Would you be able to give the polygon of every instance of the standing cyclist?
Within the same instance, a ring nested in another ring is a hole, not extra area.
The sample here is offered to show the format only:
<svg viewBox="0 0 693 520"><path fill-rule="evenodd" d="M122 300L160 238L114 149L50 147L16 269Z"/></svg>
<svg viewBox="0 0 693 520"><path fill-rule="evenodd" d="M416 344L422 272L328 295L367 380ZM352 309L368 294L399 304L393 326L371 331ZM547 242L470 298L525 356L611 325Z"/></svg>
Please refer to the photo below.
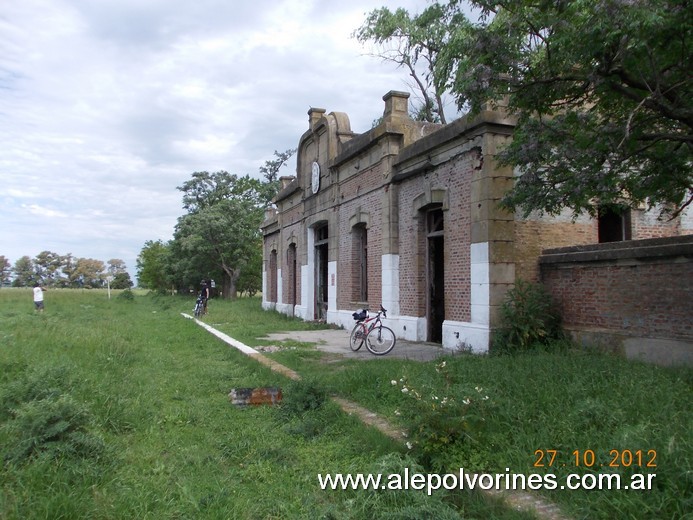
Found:
<svg viewBox="0 0 693 520"><path fill-rule="evenodd" d="M210 287L207 281L203 280L201 283L200 299L201 297L203 304L203 314L207 315L207 302L210 297L211 293Z"/></svg>

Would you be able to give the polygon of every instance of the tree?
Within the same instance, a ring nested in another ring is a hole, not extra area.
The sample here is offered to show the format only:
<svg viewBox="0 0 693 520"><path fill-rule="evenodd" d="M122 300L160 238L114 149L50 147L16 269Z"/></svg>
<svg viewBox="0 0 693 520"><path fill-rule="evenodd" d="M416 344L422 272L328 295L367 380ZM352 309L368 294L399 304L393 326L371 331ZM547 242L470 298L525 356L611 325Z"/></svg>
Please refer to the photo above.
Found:
<svg viewBox="0 0 693 520"><path fill-rule="evenodd" d="M131 280L124 261L120 259L108 259L107 275L111 276L110 287L114 289L130 289L133 285Z"/></svg>
<svg viewBox="0 0 693 520"><path fill-rule="evenodd" d="M113 277L113 279L110 283L110 287L114 289L130 289L133 285L133 283L128 272L124 271L125 272L117 272Z"/></svg>
<svg viewBox="0 0 693 520"><path fill-rule="evenodd" d="M190 179L177 188L183 193L182 202L187 213L179 217L174 233L174 238L168 243L150 241L146 242L137 260L138 284L151 289L162 290L173 284L180 292L197 287L201 280L218 280L223 298L236 298L239 290L251 294L261 289L262 243L260 227L265 211L280 189L279 173L297 150L290 149L283 152L274 151L275 158L267 161L260 169L264 181L247 176L240 176L223 171L210 173L206 171L194 172Z"/></svg>
<svg viewBox="0 0 693 520"><path fill-rule="evenodd" d="M252 255L246 267L242 272L237 283L237 287L239 292L248 296L253 296L262 290L262 266L263 260L262 255Z"/></svg>
<svg viewBox="0 0 693 520"><path fill-rule="evenodd" d="M60 277L59 286L62 287L78 287L77 279L78 275L76 273L76 260L70 252L66 255L62 256L62 260L61 271L64 276Z"/></svg>
<svg viewBox="0 0 693 520"><path fill-rule="evenodd" d="M262 253L260 228L266 203L261 181L246 176L240 177L223 172L214 173L198 172L193 175L193 180L178 188L184 192L183 203L189 213L179 218L174 235L175 248L195 266L199 268L200 278L209 278L209 270L216 269L222 273L222 297L237 298L237 281L245 268L253 263L253 257Z"/></svg>
<svg viewBox="0 0 693 520"><path fill-rule="evenodd" d="M9 284L12 271L10 262L4 255L0 255L0 286L4 286Z"/></svg>
<svg viewBox="0 0 693 520"><path fill-rule="evenodd" d="M445 11L448 20L455 20L448 43L440 52L436 65L436 85L452 90L460 107L469 104L473 113L504 99L508 110L518 118L513 141L499 156L500 163L516 166L519 176L515 186L502 201L508 209L520 208L527 214L535 209L553 215L568 207L576 215L584 211L594 214L601 205L619 206L646 203L650 208L658 207L663 215L674 217L693 201L692 149L693 101L690 46L693 35L693 9L683 0L590 0L583 2L538 2L525 0L475 1L470 3L482 10L481 22L473 26L462 17L460 0L451 0Z"/></svg>
<svg viewBox="0 0 693 520"><path fill-rule="evenodd" d="M168 288L169 282L167 275L167 269L168 253L170 246L160 240L155 241L149 240L144 245L136 261L136 265L138 284L141 287L160 292L164 292Z"/></svg>
<svg viewBox="0 0 693 520"><path fill-rule="evenodd" d="M105 269L105 264L99 260L87 258L77 258L75 265L75 269L73 273L72 286L84 288L98 288L103 287L106 274Z"/></svg>
<svg viewBox="0 0 693 520"><path fill-rule="evenodd" d="M36 276L32 259L28 256L25 255L16 261L13 269L15 276L12 286L16 287L31 287L35 283L40 281Z"/></svg>
<svg viewBox="0 0 693 520"><path fill-rule="evenodd" d="M42 251L34 258L33 263L35 274L44 286L55 286L59 284L60 280L60 272L63 262L63 257L56 253L48 251Z"/></svg>
<svg viewBox="0 0 693 520"><path fill-rule="evenodd" d="M120 259L111 259L107 261L108 268L107 266L107 273L112 276L115 277L117 274L126 272L127 271L125 262Z"/></svg>
<svg viewBox="0 0 693 520"><path fill-rule="evenodd" d="M259 170L266 182L262 186L262 198L269 204L279 191L281 187L279 179L279 172L282 167L286 165L288 161L296 151L296 149L288 149L283 152L274 151L275 159L266 161L264 165Z"/></svg>
<svg viewBox="0 0 693 520"><path fill-rule="evenodd" d="M445 85L435 85L434 76L439 54L446 44L449 37L450 23L447 10L437 3L428 7L419 15L410 16L407 10L399 8L392 12L387 8L383 7L372 11L368 14L365 23L352 34L360 43L373 42L380 47L373 55L406 68L415 85L413 90L421 96L420 105L414 109L413 117L418 120L446 124L444 109L443 95L445 91ZM424 62L424 71L420 72L418 64Z"/></svg>

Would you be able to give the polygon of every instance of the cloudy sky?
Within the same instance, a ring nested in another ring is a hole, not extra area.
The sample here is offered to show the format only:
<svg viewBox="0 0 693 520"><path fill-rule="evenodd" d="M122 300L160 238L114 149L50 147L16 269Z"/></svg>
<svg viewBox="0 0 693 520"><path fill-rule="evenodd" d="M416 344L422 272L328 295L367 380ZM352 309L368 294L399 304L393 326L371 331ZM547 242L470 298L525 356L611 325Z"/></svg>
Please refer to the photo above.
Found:
<svg viewBox="0 0 693 520"><path fill-rule="evenodd" d="M219 171L253 175L275 152L295 147L307 127L310 106L348 113L353 131L364 133L383 112L382 95L391 90L409 90L404 71L370 56L350 35L364 21L367 12L381 6L405 8L416 14L428 5L427 0L94 0L1 0L0 5L0 253L13 263L23 255L34 257L43 250L106 261L113 258L124 260L134 281L136 258L146 240L169 240L182 209L179 187L196 171Z"/></svg>

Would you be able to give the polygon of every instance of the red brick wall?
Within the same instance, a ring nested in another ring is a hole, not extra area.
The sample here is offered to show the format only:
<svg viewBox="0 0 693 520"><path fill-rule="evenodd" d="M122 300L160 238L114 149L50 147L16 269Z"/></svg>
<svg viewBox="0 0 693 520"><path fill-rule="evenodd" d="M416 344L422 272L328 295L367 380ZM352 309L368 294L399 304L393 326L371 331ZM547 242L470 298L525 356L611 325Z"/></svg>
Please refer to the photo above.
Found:
<svg viewBox="0 0 693 520"><path fill-rule="evenodd" d="M562 258L560 250L547 252L541 259L541 279L560 307L566 328L610 329L628 336L680 339L693 339L693 235L675 240L663 239L620 243L622 248L609 244L569 249ZM549 256L557 261L548 264Z"/></svg>
<svg viewBox="0 0 693 520"><path fill-rule="evenodd" d="M686 233L685 230L682 234L681 223L681 219L679 218L670 221L657 218L658 214L656 209L647 212L640 210L631 210L632 239L638 239L655 238L675 236Z"/></svg>
<svg viewBox="0 0 693 520"><path fill-rule="evenodd" d="M473 169L477 154L471 151L441 165L433 171L404 181L399 187L398 200L400 215L400 239L399 243L400 265L400 314L411 316L425 316L426 310L426 232L424 219L413 210L413 200L428 189L447 189L450 208L444 212L445 242L445 320L471 321L470 292L470 243L471 239L470 198Z"/></svg>
<svg viewBox="0 0 693 520"><path fill-rule="evenodd" d="M349 178L340 185L340 195L343 201L339 209L340 214L338 234L339 257L337 267L337 309L350 309L354 307L354 292L356 268L352 259L357 254L354 250L355 245L350 227L350 218L358 212L368 214L369 225L367 229L368 251L368 303L372 309L378 309L382 298L381 270L382 266L382 215L383 199L386 195L383 186L382 164L378 163L374 168L354 177Z"/></svg>
<svg viewBox="0 0 693 520"><path fill-rule="evenodd" d="M282 271L282 301L278 303L287 303L290 291L289 286L291 282L288 261L288 249L290 245L288 239L293 233L296 238L296 278L295 282L296 290L296 305L301 305L305 303L301 301L301 266L306 264L305 237L305 231L300 224L294 224L285 227L282 231L281 236L281 240L278 244L278 264Z"/></svg>

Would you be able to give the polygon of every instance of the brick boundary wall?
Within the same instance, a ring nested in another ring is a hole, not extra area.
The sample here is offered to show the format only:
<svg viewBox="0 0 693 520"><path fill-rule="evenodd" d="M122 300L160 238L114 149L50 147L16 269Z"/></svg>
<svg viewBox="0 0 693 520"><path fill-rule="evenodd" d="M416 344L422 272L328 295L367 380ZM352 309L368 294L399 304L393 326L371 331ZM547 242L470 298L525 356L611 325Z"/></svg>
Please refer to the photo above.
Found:
<svg viewBox="0 0 693 520"><path fill-rule="evenodd" d="M627 357L667 365L682 364L693 365L693 235L568 247L545 250L539 258L540 279L561 310L565 329L569 331L579 343L618 353Z"/></svg>

